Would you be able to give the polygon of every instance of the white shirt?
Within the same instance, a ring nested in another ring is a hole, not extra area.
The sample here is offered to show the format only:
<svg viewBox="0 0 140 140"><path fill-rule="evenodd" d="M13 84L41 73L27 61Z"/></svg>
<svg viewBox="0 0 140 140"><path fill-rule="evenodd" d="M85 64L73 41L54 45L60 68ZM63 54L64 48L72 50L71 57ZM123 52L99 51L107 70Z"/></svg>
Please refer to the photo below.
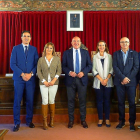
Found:
<svg viewBox="0 0 140 140"><path fill-rule="evenodd" d="M24 46L27 46L27 51L29 48L29 44L27 45L25 45L22 43L24 51L25 52L26 47Z"/></svg>
<svg viewBox="0 0 140 140"><path fill-rule="evenodd" d="M53 56L50 61L51 62L48 61L46 57L45 58L46 62L49 68L53 59ZM50 72L49 74L48 72L48 82L51 82ZM60 75L55 75L55 79L56 77L58 80L59 76ZM42 82L43 83L47 80L43 79Z"/></svg>
<svg viewBox="0 0 140 140"><path fill-rule="evenodd" d="M75 73L75 69L76 67L75 68L76 59L76 49L73 48L73 61L74 71ZM77 49L78 50L79 58L79 71L81 71L81 56L80 49L81 48Z"/></svg>

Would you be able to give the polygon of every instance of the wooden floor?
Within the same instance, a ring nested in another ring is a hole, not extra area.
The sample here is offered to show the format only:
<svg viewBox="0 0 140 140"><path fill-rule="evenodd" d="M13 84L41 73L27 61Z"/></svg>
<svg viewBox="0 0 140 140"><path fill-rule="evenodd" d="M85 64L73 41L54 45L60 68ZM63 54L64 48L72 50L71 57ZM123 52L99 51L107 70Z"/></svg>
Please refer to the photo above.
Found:
<svg viewBox="0 0 140 140"><path fill-rule="evenodd" d="M112 122L110 128L107 128L104 124L101 128L97 127L97 123L88 123L89 127L88 129L84 129L79 123L75 123L73 128L72 129L68 129L67 127L67 123L57 123L59 122L55 123L55 128L50 128L47 130L43 130L42 128L42 124L34 124L37 126L34 128L30 128L25 125L26 124L21 124L20 130L18 132L14 132L12 131L13 127L13 124L0 124L0 130L3 129L9 129L9 132L5 135L4 140L140 140L140 129L137 128L138 125L140 125L140 122L136 122L135 127L136 127L136 131L134 132L130 132L129 128L129 124L130 123L126 122L126 126L120 130L116 130L115 128L118 123L116 122Z"/></svg>

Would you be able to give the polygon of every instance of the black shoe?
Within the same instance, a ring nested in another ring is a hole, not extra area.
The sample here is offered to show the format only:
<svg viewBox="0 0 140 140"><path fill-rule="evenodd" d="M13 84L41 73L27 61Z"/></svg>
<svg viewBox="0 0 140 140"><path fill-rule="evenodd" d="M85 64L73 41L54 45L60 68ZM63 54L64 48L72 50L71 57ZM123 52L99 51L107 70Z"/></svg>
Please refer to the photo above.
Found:
<svg viewBox="0 0 140 140"><path fill-rule="evenodd" d="M97 125L98 127L102 127L103 121L104 120L99 120L99 121Z"/></svg>
<svg viewBox="0 0 140 140"><path fill-rule="evenodd" d="M73 121L69 121L68 126L68 128L72 128L74 123Z"/></svg>
<svg viewBox="0 0 140 140"><path fill-rule="evenodd" d="M135 131L135 127L133 123L131 123L130 126L130 131Z"/></svg>
<svg viewBox="0 0 140 140"><path fill-rule="evenodd" d="M36 126L31 122L29 123L25 124L31 128L34 128Z"/></svg>
<svg viewBox="0 0 140 140"><path fill-rule="evenodd" d="M106 127L110 127L111 125L109 120L106 120Z"/></svg>
<svg viewBox="0 0 140 140"><path fill-rule="evenodd" d="M88 126L86 122L87 121L81 121L81 125L83 125L83 128L88 128Z"/></svg>
<svg viewBox="0 0 140 140"><path fill-rule="evenodd" d="M138 129L140 129L140 125L139 124Z"/></svg>
<svg viewBox="0 0 140 140"><path fill-rule="evenodd" d="M20 126L20 124L18 124L14 126L13 131L15 132L19 130Z"/></svg>
<svg viewBox="0 0 140 140"><path fill-rule="evenodd" d="M118 130L123 128L125 125L125 123L120 121L118 125L117 124L116 129L118 129Z"/></svg>

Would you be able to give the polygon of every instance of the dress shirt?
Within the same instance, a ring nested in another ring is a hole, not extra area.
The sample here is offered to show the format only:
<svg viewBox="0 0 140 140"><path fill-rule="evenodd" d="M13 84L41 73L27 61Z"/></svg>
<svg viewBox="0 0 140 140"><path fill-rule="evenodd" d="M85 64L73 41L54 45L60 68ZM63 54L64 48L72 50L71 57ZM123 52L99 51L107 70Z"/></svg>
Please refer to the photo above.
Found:
<svg viewBox="0 0 140 140"><path fill-rule="evenodd" d="M127 50L125 54L121 49L121 51L123 55L123 59L124 65L125 67L126 60L128 56L129 48L128 51Z"/></svg>
<svg viewBox="0 0 140 140"><path fill-rule="evenodd" d="M76 66L75 68L76 59L76 49L73 48L73 59L74 71L75 73ZM81 56L80 49L81 48L77 49L78 50L79 58L79 71L81 71Z"/></svg>
<svg viewBox="0 0 140 140"><path fill-rule="evenodd" d="M27 45L25 45L22 43L24 51L25 52L26 47L24 46L27 46L27 51L29 48L29 44Z"/></svg>
<svg viewBox="0 0 140 140"><path fill-rule="evenodd" d="M53 59L53 56L50 61L51 62L48 61L46 57L45 58L46 62L49 68ZM48 72L48 82L51 82L50 72L49 74ZM55 75L55 79L56 77L58 80L59 76L60 75ZM42 82L43 83L47 80L43 79Z"/></svg>

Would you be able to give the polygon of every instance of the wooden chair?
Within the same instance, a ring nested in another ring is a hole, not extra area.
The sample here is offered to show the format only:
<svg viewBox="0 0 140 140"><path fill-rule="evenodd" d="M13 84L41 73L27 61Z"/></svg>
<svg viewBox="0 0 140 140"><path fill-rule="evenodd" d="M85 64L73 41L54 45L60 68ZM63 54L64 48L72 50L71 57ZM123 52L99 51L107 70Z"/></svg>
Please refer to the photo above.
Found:
<svg viewBox="0 0 140 140"><path fill-rule="evenodd" d="M91 51L91 61L93 61L93 57L96 53L96 51Z"/></svg>
<svg viewBox="0 0 140 140"><path fill-rule="evenodd" d="M4 137L9 130L7 129L3 129L5 130L0 130L0 140L4 140Z"/></svg>
<svg viewBox="0 0 140 140"><path fill-rule="evenodd" d="M59 57L61 60L61 52L55 52L55 55Z"/></svg>

